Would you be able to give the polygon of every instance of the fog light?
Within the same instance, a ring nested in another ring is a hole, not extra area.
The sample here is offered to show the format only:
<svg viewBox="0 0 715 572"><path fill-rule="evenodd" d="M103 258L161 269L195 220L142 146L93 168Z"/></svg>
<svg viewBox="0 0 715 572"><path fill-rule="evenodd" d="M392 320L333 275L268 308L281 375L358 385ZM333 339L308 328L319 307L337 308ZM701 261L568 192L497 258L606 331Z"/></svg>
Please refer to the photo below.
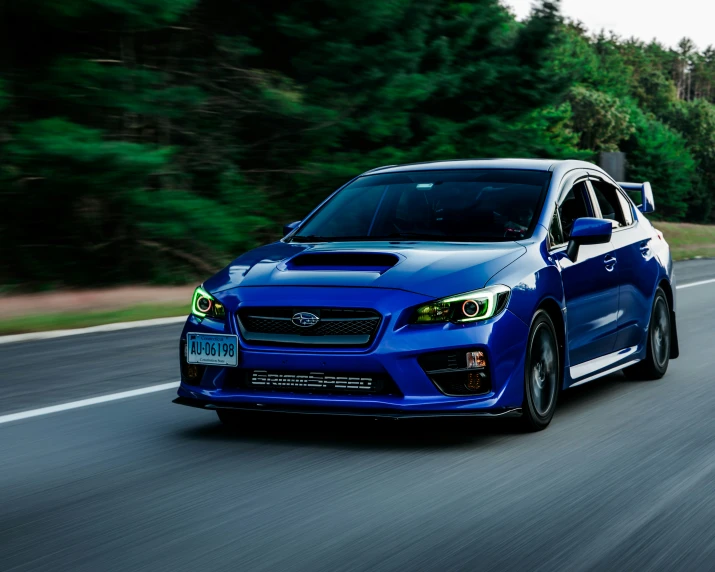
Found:
<svg viewBox="0 0 715 572"><path fill-rule="evenodd" d="M466 367L469 369L480 369L486 367L486 359L484 353L481 351L466 352Z"/></svg>
<svg viewBox="0 0 715 572"><path fill-rule="evenodd" d="M467 375L467 379L465 383L465 386L467 390L477 393L485 392L486 387L486 374L479 372L468 372Z"/></svg>
<svg viewBox="0 0 715 572"><path fill-rule="evenodd" d="M449 396L472 396L488 394L491 390L491 382L489 369L487 365L486 351L473 350L469 352L464 349L431 353L421 355L418 359L419 364L430 379L441 392Z"/></svg>
<svg viewBox="0 0 715 572"><path fill-rule="evenodd" d="M186 341L181 339L180 346L180 350L179 354L180 358L180 362L181 382L185 384L195 386L199 386L207 366L202 365L192 364L187 363L186 354Z"/></svg>

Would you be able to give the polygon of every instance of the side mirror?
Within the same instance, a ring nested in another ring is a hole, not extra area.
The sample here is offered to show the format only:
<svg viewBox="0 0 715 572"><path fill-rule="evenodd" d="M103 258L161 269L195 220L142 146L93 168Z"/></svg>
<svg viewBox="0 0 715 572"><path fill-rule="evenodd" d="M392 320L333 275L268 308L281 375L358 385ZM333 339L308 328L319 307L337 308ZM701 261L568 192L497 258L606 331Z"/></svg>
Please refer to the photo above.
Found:
<svg viewBox="0 0 715 572"><path fill-rule="evenodd" d="M583 217L575 220L573 224L567 248L567 255L573 262L577 261L579 249L581 245L588 245L608 243L611 239L612 233L612 226L611 221L597 218Z"/></svg>
<svg viewBox="0 0 715 572"><path fill-rule="evenodd" d="M290 223L283 226L283 236L285 236L295 229L302 221L296 221L291 223Z"/></svg>

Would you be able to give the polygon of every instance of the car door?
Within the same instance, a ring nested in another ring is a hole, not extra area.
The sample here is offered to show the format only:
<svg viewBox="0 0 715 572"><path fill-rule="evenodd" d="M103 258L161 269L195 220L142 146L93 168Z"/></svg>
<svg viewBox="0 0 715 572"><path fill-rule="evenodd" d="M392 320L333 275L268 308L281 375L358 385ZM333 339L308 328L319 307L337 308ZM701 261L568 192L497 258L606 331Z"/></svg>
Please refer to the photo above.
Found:
<svg viewBox="0 0 715 572"><path fill-rule="evenodd" d="M618 334L615 349L636 348L642 341L649 322L651 310L651 300L658 275L658 263L654 256L650 243L652 237L649 227L638 223L634 205L623 191L605 178L592 176L589 181L593 194L596 216L612 221L613 228L612 243L618 268L619 290Z"/></svg>
<svg viewBox="0 0 715 572"><path fill-rule="evenodd" d="M611 243L581 246L576 262L570 260L566 254L566 244L574 221L578 218L593 216L595 212L591 200L591 195L586 176L562 189L562 197L554 214L561 226L556 232L552 229L552 237L561 231L561 244L552 245L551 255L560 268L564 291L566 310L565 319L568 337L569 360L571 367L610 353L614 350L617 334L618 294L618 270Z"/></svg>

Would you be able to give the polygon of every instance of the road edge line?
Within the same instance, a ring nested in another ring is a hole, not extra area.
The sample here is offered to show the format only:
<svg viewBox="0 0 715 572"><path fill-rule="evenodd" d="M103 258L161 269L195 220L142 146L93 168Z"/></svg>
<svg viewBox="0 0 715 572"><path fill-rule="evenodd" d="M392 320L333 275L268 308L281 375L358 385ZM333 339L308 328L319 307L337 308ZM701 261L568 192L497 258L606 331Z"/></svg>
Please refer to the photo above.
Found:
<svg viewBox="0 0 715 572"><path fill-rule="evenodd" d="M55 330L18 334L4 335L0 336L0 345L10 343L58 338L76 335L117 331L136 328L167 325L182 323L187 319L187 315L173 317L113 323L74 329Z"/></svg>
<svg viewBox="0 0 715 572"><path fill-rule="evenodd" d="M161 391L178 388L180 384L179 380L174 382L160 384L91 398L84 399L57 405L3 415L0 416L0 424L46 415L53 413L86 407L92 405L115 401Z"/></svg>
<svg viewBox="0 0 715 572"><path fill-rule="evenodd" d="M715 279L707 279L709 280L704 280L685 284L676 286L676 290L688 288L713 283L715 283Z"/></svg>

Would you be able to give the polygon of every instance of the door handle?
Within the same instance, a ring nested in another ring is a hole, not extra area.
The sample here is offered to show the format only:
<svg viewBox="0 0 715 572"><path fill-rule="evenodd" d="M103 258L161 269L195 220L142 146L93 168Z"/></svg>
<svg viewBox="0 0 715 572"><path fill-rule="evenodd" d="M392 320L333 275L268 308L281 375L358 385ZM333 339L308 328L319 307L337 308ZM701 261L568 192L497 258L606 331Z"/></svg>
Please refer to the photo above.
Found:
<svg viewBox="0 0 715 572"><path fill-rule="evenodd" d="M640 243L640 251L643 256L647 256L650 252L650 248L649 244L650 240L647 240Z"/></svg>
<svg viewBox="0 0 715 572"><path fill-rule="evenodd" d="M604 258L604 262L607 271L612 272L614 269L617 262L617 260L614 256L608 255Z"/></svg>

